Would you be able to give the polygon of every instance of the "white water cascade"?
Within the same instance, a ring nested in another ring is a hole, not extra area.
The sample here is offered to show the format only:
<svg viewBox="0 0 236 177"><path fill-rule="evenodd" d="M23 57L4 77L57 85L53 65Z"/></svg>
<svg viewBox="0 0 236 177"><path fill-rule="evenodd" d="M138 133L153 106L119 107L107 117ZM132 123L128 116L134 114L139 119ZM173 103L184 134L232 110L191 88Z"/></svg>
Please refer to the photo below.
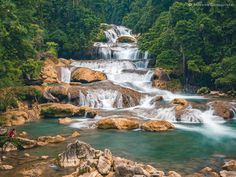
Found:
<svg viewBox="0 0 236 177"><path fill-rule="evenodd" d="M78 104L88 106L105 111L112 111L113 116L119 115L123 112L142 119L161 120L166 120L175 124L176 128L186 131L195 131L210 137L219 136L227 136L236 138L236 132L225 125L225 121L220 117L214 116L214 111L210 108L207 110L202 110L189 106L180 117L181 121L177 120L174 107L170 106L169 102L175 98L181 98L198 102L206 99L202 96L177 94L164 90L152 87L153 70L147 68L148 60L148 52L142 53L139 50L136 43L117 43L117 39L122 36L127 36L135 38L130 29L122 26L111 25L111 28L105 31L108 43L95 42L94 46L98 49L99 60L79 60L72 63L68 68L62 67L61 70L61 81L65 83L70 83L71 78L71 74L76 68L85 67L98 71L104 72L107 76L108 80L112 85L104 82L89 84L86 85L87 88L82 91L78 90L79 95ZM134 96L127 94L123 89L121 92L121 88L125 89L129 89L136 93L141 94L141 99L137 105ZM151 101L157 96L161 96L164 98L163 105L156 107ZM86 119L82 124L78 123L74 126L79 127L83 127L87 125L91 126L91 122ZM126 106L124 106L124 102L126 102Z"/></svg>
<svg viewBox="0 0 236 177"><path fill-rule="evenodd" d="M105 33L108 42L107 43L101 42L97 42L93 45L98 49L98 58L105 59L114 59L121 60L125 59L130 60L147 60L148 58L148 52L143 53L139 50L136 42L130 43L120 43L116 40L120 37L125 37L130 38L136 40L136 36L132 34L132 30L129 29L123 26L121 26L111 25L110 29L106 30ZM145 63L144 65L140 65L140 67L145 67Z"/></svg>

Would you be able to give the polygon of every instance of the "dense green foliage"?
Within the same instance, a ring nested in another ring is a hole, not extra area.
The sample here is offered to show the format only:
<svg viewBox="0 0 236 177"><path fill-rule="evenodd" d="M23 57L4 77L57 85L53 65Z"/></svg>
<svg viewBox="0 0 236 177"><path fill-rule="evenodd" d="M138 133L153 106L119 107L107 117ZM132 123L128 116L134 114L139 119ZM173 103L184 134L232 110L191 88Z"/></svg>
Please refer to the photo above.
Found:
<svg viewBox="0 0 236 177"><path fill-rule="evenodd" d="M205 86L211 89L216 89L234 90L236 86L235 29L236 21L235 14L235 6L232 0L204 0L200 1L174 0L67 0L42 0L38 1L30 0L0 0L0 88L11 86L20 86L25 84L27 80L37 80L42 66L42 60L45 53L52 57L79 58L83 58L87 50L91 48L93 42L97 40L102 41L106 40L102 30L105 26L100 26L100 23L107 23L122 24L131 28L136 33L141 33L139 44L142 50L149 51L156 60L156 66L174 70L177 75L183 83L193 85L200 87Z"/></svg>
<svg viewBox="0 0 236 177"><path fill-rule="evenodd" d="M183 74L182 81L189 84L199 86L206 86L212 88L235 89L236 85L236 79L235 36L235 27L236 23L235 18L236 11L232 1L205 1L204 2L192 3L175 2L168 10L161 13L157 18L150 29L141 36L140 45L143 50L147 50L156 57L156 65L164 68L180 70L178 71ZM204 4L209 4L213 2L213 6L204 6ZM214 4L223 4L226 6L214 6Z"/></svg>

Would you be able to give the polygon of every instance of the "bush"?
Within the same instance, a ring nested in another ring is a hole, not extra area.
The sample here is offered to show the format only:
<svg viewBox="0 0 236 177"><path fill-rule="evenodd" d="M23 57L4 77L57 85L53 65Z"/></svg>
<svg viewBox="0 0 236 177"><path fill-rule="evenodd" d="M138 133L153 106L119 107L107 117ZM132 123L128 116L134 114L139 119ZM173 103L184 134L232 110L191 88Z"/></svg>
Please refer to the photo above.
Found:
<svg viewBox="0 0 236 177"><path fill-rule="evenodd" d="M197 90L197 94L209 94L210 93L210 89L207 87L201 87L201 88Z"/></svg>

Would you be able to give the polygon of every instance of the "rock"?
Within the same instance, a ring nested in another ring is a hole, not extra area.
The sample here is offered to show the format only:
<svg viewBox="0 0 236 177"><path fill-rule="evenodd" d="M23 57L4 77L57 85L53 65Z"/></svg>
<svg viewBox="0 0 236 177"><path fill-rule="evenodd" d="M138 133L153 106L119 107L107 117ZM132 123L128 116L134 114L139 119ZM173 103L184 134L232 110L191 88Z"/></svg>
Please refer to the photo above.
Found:
<svg viewBox="0 0 236 177"><path fill-rule="evenodd" d="M19 137L24 138L26 138L28 136L27 132L24 131L19 133Z"/></svg>
<svg viewBox="0 0 236 177"><path fill-rule="evenodd" d="M111 153L109 149L105 149L104 151L104 155L99 157L97 168L99 173L103 175L108 175L110 171L113 161L112 153Z"/></svg>
<svg viewBox="0 0 236 177"><path fill-rule="evenodd" d="M167 89L167 82L165 81L157 80L153 80L152 82L152 86L160 89Z"/></svg>
<svg viewBox="0 0 236 177"><path fill-rule="evenodd" d="M60 135L55 135L57 136L42 136L38 137L37 141L39 142L54 143L59 143L65 141L65 138L64 137Z"/></svg>
<svg viewBox="0 0 236 177"><path fill-rule="evenodd" d="M98 128L101 129L112 129L129 130L139 128L139 121L137 119L125 118L103 118L98 121Z"/></svg>
<svg viewBox="0 0 236 177"><path fill-rule="evenodd" d="M226 101L213 101L215 102L210 102L209 105L211 107L214 109L214 114L221 117L225 119L232 119L234 117L233 106L233 105Z"/></svg>
<svg viewBox="0 0 236 177"><path fill-rule="evenodd" d="M114 161L114 165L113 163L115 173L114 176L117 177L130 177L136 175L152 176L144 169L142 164L139 164L129 160L118 157L114 157L116 158L113 158Z"/></svg>
<svg viewBox="0 0 236 177"><path fill-rule="evenodd" d="M223 166L222 165L222 169L229 171L236 171L236 160L230 160L226 162L225 162Z"/></svg>
<svg viewBox="0 0 236 177"><path fill-rule="evenodd" d="M25 158L26 157L30 157L30 154L28 153L24 153Z"/></svg>
<svg viewBox="0 0 236 177"><path fill-rule="evenodd" d="M230 171L222 170L224 171L220 171L220 176L223 177L236 177L236 171Z"/></svg>
<svg viewBox="0 0 236 177"><path fill-rule="evenodd" d="M89 82L87 83L93 82L107 80L107 76L103 72L91 70L92 69L81 67L83 68L78 68L74 71L73 71L72 75L72 79L73 81L84 82Z"/></svg>
<svg viewBox="0 0 236 177"><path fill-rule="evenodd" d="M170 171L169 170L168 175L167 177L181 177L181 175L174 171Z"/></svg>
<svg viewBox="0 0 236 177"><path fill-rule="evenodd" d="M97 113L97 112L88 107L84 106L78 107L71 104L52 103L51 103L49 103L40 105L41 107L41 114L45 117L55 118L62 117L62 118L66 117L81 116L85 116L86 114L90 116L90 117L94 116L95 117ZM67 121L70 119L66 119ZM62 119L61 121L63 122Z"/></svg>
<svg viewBox="0 0 236 177"><path fill-rule="evenodd" d="M81 136L79 135L81 134L77 131L74 131L71 136L74 138L77 137Z"/></svg>
<svg viewBox="0 0 236 177"><path fill-rule="evenodd" d="M170 79L168 72L168 71L162 68L155 68L154 73L154 79L153 77L154 80L169 81Z"/></svg>
<svg viewBox="0 0 236 177"><path fill-rule="evenodd" d="M23 125L26 121L27 119L28 121L28 114L24 111L8 111L2 115L7 118L7 122L6 125L10 126L14 126Z"/></svg>
<svg viewBox="0 0 236 177"><path fill-rule="evenodd" d="M43 155L45 156L41 156L41 159L45 160L49 158L49 156Z"/></svg>
<svg viewBox="0 0 236 177"><path fill-rule="evenodd" d="M10 142L7 142L3 145L2 150L4 152L16 151L17 149L17 148L14 144Z"/></svg>
<svg viewBox="0 0 236 177"><path fill-rule="evenodd" d="M142 124L142 129L146 131L152 131L159 132L164 131L176 129L174 128L176 127L169 122L164 120L151 120L149 121L148 121Z"/></svg>
<svg viewBox="0 0 236 177"><path fill-rule="evenodd" d="M163 97L161 96L155 96L150 102L150 104L155 104L156 106L159 102L160 104L160 101L163 101Z"/></svg>
<svg viewBox="0 0 236 177"><path fill-rule="evenodd" d="M68 145L66 151L58 155L58 162L59 166L64 167L72 167L79 166L80 164L88 159L92 159L95 158L96 150L94 149L89 145L85 143L80 141L76 141L75 143L72 143Z"/></svg>
<svg viewBox="0 0 236 177"><path fill-rule="evenodd" d="M44 62L40 75L44 83L49 84L56 83L60 83L59 78L59 74L58 70L59 70L57 66L58 63L56 63L60 61L58 60L59 61L54 61L51 59L46 59Z"/></svg>
<svg viewBox="0 0 236 177"><path fill-rule="evenodd" d="M176 119L180 121L181 120L181 116L184 112L186 108L190 105L189 102L183 99L179 98L176 98L172 100L171 103L174 107L175 109L175 113Z"/></svg>
<svg viewBox="0 0 236 177"><path fill-rule="evenodd" d="M37 141L35 140L28 139L26 138L16 137L17 140L21 142L22 146L26 149L32 148L36 146L37 145Z"/></svg>
<svg viewBox="0 0 236 177"><path fill-rule="evenodd" d="M67 117L65 118L59 118L58 121L59 124L68 125L76 121L72 119Z"/></svg>
<svg viewBox="0 0 236 177"><path fill-rule="evenodd" d="M9 165L0 165L0 170L4 171L13 169L13 166Z"/></svg>

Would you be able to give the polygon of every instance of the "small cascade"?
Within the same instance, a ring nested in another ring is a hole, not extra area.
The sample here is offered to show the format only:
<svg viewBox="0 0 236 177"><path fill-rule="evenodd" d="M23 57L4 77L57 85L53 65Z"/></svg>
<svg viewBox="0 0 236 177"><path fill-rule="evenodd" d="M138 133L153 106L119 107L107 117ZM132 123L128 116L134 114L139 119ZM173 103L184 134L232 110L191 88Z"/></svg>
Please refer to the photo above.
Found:
<svg viewBox="0 0 236 177"><path fill-rule="evenodd" d="M64 83L68 83L69 84L71 80L71 72L70 68L66 67L61 67L61 81Z"/></svg>
<svg viewBox="0 0 236 177"><path fill-rule="evenodd" d="M82 61L73 62L71 65L75 67L85 67L90 68L90 69L104 72L108 74L116 73L120 73L122 70L127 69L134 69L136 68L134 64L130 61L124 60L80 60Z"/></svg>
<svg viewBox="0 0 236 177"><path fill-rule="evenodd" d="M111 90L107 90L105 91L101 89L99 90L90 90L83 92L80 91L79 105L92 107L93 108L102 108L106 109L119 108L123 108L123 99L122 94L117 91Z"/></svg>

